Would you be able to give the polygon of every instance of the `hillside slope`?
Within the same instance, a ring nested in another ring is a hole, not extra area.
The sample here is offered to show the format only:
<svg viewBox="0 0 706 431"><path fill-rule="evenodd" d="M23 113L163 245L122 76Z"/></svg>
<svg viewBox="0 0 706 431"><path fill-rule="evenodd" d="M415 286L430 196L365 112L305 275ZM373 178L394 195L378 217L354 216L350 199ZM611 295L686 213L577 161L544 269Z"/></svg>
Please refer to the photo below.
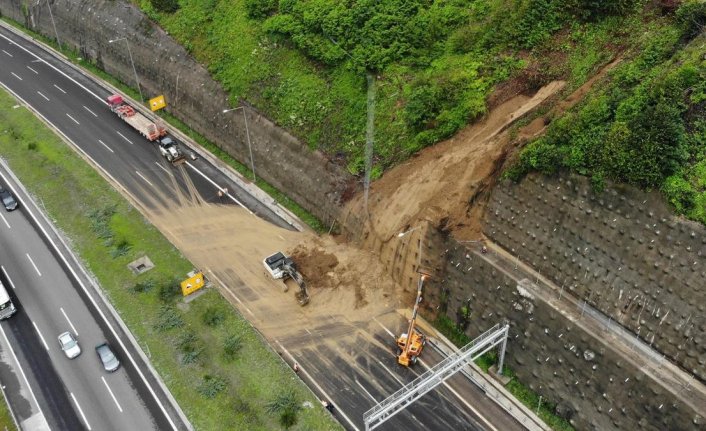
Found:
<svg viewBox="0 0 706 431"><path fill-rule="evenodd" d="M448 137L514 94L531 92L554 79L567 80L567 92L578 87L618 55L626 63L612 76L613 83L578 113L573 113L551 127L549 137L532 144L515 176L534 169L549 172L561 166L592 176L598 188L604 178L625 181L645 187L662 187L677 210L704 222L703 165L699 150L703 145L703 64L699 65L698 47L681 51L702 30L706 15L704 2L624 0L611 2L532 0L383 1L379 2L296 1L142 0L139 5L202 62L230 93L233 102L243 98L308 144L346 165L350 173L360 173L364 166L367 71L376 74L376 122L373 173L374 177L424 147Z"/></svg>

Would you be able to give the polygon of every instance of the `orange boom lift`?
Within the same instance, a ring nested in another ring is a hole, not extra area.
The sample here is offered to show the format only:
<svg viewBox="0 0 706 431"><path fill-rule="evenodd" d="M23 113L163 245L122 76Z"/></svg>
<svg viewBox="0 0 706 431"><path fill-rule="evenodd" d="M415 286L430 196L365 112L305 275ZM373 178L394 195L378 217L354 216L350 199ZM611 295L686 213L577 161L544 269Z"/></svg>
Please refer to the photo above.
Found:
<svg viewBox="0 0 706 431"><path fill-rule="evenodd" d="M421 272L419 277L417 295L411 318L407 332L400 335L397 339L397 344L399 351L397 358L399 364L407 367L411 364L416 364L419 356L422 352L427 340L426 336L421 333L416 327L416 321L419 305L422 300L422 292L424 281L430 277L429 273Z"/></svg>

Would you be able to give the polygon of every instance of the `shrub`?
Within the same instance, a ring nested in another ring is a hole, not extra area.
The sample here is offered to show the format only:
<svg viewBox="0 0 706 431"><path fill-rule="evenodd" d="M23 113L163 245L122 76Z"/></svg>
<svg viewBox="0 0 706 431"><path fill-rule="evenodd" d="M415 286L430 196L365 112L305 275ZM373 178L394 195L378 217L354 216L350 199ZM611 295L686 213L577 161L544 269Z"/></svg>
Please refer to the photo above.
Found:
<svg viewBox="0 0 706 431"><path fill-rule="evenodd" d="M158 298L163 302L168 303L174 300L181 292L180 281L175 279L171 279L173 280L166 281L161 284L158 291Z"/></svg>
<svg viewBox="0 0 706 431"><path fill-rule="evenodd" d="M667 178L661 188L667 199L674 207L677 212L682 214L688 212L694 207L697 194L690 183L684 179L681 175L674 175Z"/></svg>
<svg viewBox="0 0 706 431"><path fill-rule="evenodd" d="M198 385L197 390L204 397L209 399L213 398L226 388L226 381L222 378L218 376L213 376L208 374L204 376L202 382Z"/></svg>
<svg viewBox="0 0 706 431"><path fill-rule="evenodd" d="M275 399L268 403L266 407L268 413L273 414L279 414L279 419L280 425L287 430L297 423L297 414L301 407L296 395L293 390L289 389L278 394Z"/></svg>
<svg viewBox="0 0 706 431"><path fill-rule="evenodd" d="M263 19L273 14L277 9L277 0L245 0L245 6L246 12L248 16L253 19Z"/></svg>
<svg viewBox="0 0 706 431"><path fill-rule="evenodd" d="M233 360L242 347L243 342L239 335L230 335L224 340L223 350L225 359L229 361Z"/></svg>
<svg viewBox="0 0 706 431"><path fill-rule="evenodd" d="M184 326L184 322L176 309L167 305L163 305L160 311L157 322L154 327L159 331L164 331L175 328Z"/></svg>
<svg viewBox="0 0 706 431"><path fill-rule="evenodd" d="M131 291L135 293L145 293L150 291L154 288L156 284L155 280L151 279L148 279L137 282L131 290Z"/></svg>
<svg viewBox="0 0 706 431"><path fill-rule="evenodd" d="M226 315L224 310L220 308L214 307L208 307L204 312L202 316L202 321L208 326L215 327L222 323L225 319Z"/></svg>
<svg viewBox="0 0 706 431"><path fill-rule="evenodd" d="M703 30L706 23L706 3L700 0L690 0L683 3L676 12L676 21L680 28L685 39L690 40L696 37Z"/></svg>
<svg viewBox="0 0 706 431"><path fill-rule="evenodd" d="M168 13L174 13L179 9L179 5L178 0L150 0L152 7L158 11Z"/></svg>
<svg viewBox="0 0 706 431"><path fill-rule="evenodd" d="M113 259L126 255L132 247L132 246L127 240L123 238L118 241L114 245L113 249L111 251L111 255Z"/></svg>

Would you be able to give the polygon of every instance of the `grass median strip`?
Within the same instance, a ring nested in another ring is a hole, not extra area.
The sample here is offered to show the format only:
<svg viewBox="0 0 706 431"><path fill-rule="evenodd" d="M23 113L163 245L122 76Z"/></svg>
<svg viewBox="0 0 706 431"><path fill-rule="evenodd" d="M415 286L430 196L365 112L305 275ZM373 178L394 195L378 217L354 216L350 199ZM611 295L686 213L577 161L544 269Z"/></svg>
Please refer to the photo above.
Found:
<svg viewBox="0 0 706 431"><path fill-rule="evenodd" d="M149 352L153 364L197 430L267 430L276 429L327 430L339 427L303 384L262 340L244 319L213 289L188 304L181 302L178 283L193 266L152 225L71 149L14 99L3 91L0 95L0 152L24 185L42 205L56 225L66 236L85 265L94 275L142 347ZM133 275L125 265L145 254L155 263L155 268L141 275Z"/></svg>

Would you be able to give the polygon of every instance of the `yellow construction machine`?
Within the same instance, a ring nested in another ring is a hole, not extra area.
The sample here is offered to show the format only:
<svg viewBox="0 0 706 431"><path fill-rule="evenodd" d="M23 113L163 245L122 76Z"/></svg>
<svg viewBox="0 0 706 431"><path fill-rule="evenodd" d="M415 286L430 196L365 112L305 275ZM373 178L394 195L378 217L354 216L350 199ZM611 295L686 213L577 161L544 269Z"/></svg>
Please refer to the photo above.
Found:
<svg viewBox="0 0 706 431"><path fill-rule="evenodd" d="M416 319L418 312L419 305L422 300L422 292L424 281L430 277L429 273L420 272L416 299L411 318L407 332L400 335L397 339L397 345L399 349L397 359L399 364L407 367L411 364L416 364L419 356L422 352L427 340L426 336L421 333L416 327Z"/></svg>

